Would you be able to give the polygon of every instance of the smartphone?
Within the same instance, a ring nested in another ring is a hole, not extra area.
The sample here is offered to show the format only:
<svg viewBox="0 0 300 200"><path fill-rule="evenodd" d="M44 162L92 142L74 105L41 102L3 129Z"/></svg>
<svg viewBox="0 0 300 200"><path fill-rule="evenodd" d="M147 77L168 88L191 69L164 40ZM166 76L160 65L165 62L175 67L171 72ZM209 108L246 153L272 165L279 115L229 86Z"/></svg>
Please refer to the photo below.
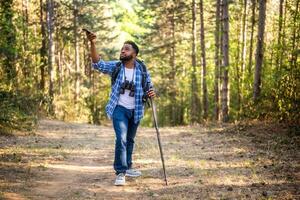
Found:
<svg viewBox="0 0 300 200"><path fill-rule="evenodd" d="M84 28L81 30L84 31L89 34L92 33L92 32Z"/></svg>

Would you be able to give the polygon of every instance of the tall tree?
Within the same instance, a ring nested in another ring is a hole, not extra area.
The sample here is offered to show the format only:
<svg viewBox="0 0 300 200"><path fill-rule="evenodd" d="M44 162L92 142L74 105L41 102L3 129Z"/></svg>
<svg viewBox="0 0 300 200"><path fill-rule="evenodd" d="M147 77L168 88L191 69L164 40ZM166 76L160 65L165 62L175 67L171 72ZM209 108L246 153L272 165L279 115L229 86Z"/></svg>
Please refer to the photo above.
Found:
<svg viewBox="0 0 300 200"><path fill-rule="evenodd" d="M207 87L207 83L206 78L207 80L206 71L206 57L205 42L204 23L204 19L203 4L203 0L200 0L200 37L201 49L202 67L202 80L203 98L203 118L206 119L207 119L208 115L208 98Z"/></svg>
<svg viewBox="0 0 300 200"><path fill-rule="evenodd" d="M172 1L172 4L170 10L171 13L169 18L170 24L171 37L170 52L170 63L171 69L170 76L170 80L173 84L171 84L174 87L171 87L170 95L171 99L171 124L175 126L178 120L178 116L180 116L178 112L179 110L177 104L176 98L177 94L176 86L175 81L176 83L176 71L177 73L176 64L176 43L175 32L176 28L175 19L175 3L177 2Z"/></svg>
<svg viewBox="0 0 300 200"><path fill-rule="evenodd" d="M58 27L56 29L56 43L55 47L56 53L56 63L57 69L56 78L58 85L58 90L57 90L59 95L63 94L62 93L62 87L63 75L62 58L64 49L62 48L62 44L63 42L61 40Z"/></svg>
<svg viewBox="0 0 300 200"><path fill-rule="evenodd" d="M280 57L281 59L282 47L282 34L283 18L283 8L284 0L280 0L279 7L279 11L278 28L278 33L277 44L277 48L276 65L276 73L274 74L278 75L279 70L280 71L282 59L281 61Z"/></svg>
<svg viewBox="0 0 300 200"><path fill-rule="evenodd" d="M22 69L25 80L25 83L28 90L29 84L28 86L29 82L28 82L30 77L29 76L30 71L29 67L30 63L29 61L30 57L29 50L28 31L29 20L28 11L28 0L22 0L22 24L23 38L22 51L23 49L22 64Z"/></svg>
<svg viewBox="0 0 300 200"><path fill-rule="evenodd" d="M214 34L215 40L215 55L214 57L215 61L214 80L214 116L215 120L219 120L219 81L220 77L219 75L220 71L220 67L221 63L219 49L220 51L220 37L221 33L220 26L220 0L216 0L215 22L215 30Z"/></svg>
<svg viewBox="0 0 300 200"><path fill-rule="evenodd" d="M222 90L222 121L224 122L228 122L229 120L229 104L229 92L228 85L229 79L228 75L229 67L229 21L228 4L228 0L223 0L222 3L222 13L223 27L222 31L223 49L223 64L222 69L223 73Z"/></svg>
<svg viewBox="0 0 300 200"><path fill-rule="evenodd" d="M78 33L78 4L77 0L73 0L73 7L74 5L73 12L73 27L74 40L75 56L75 95L74 97L75 105L77 105L79 97L80 89L80 79L79 81L80 75L80 61L79 50Z"/></svg>
<svg viewBox="0 0 300 200"><path fill-rule="evenodd" d="M196 5L195 0L193 0L192 3L192 65L191 84L191 95L192 93L191 102L191 122L193 123L198 121L199 117L199 104L198 89L196 75Z"/></svg>
<svg viewBox="0 0 300 200"><path fill-rule="evenodd" d="M300 0L296 0L295 11L294 9L293 18L293 22L292 37L291 41L292 45L292 49L290 59L290 64L295 70L296 66L297 58L299 53L299 49L297 48L297 44L299 40L299 30L300 32L299 24L299 20L298 16L299 10L299 4Z"/></svg>
<svg viewBox="0 0 300 200"><path fill-rule="evenodd" d="M40 67L40 77L41 75L39 87L43 92L45 88L45 69L47 65L47 51L46 44L47 40L45 23L44 16L44 5L43 0L40 0L40 20L41 32L41 36L42 42L40 50L40 58L41 62Z"/></svg>
<svg viewBox="0 0 300 200"><path fill-rule="evenodd" d="M255 101L257 101L260 95L261 91L261 73L263 61L264 53L264 37L265 27L266 7L266 0L259 0L259 14L257 42L256 55L256 61L254 78L253 93L254 102Z"/></svg>
<svg viewBox="0 0 300 200"><path fill-rule="evenodd" d="M240 24L237 24L236 30L236 34L233 34L236 36L237 46L236 50L234 51L235 53L235 70L236 74L235 78L237 87L237 103L236 101L237 106L237 110L239 111L241 106L241 64L240 60L241 48L242 33L241 28L242 30L242 22L243 18L242 17L240 18L239 16L240 22ZM239 112L236 113L238 113L237 117L239 118Z"/></svg>
<svg viewBox="0 0 300 200"><path fill-rule="evenodd" d="M243 3L243 8L242 27L242 45L241 50L242 48L241 58L242 66L241 64L240 78L240 82L241 92L239 92L239 103L242 105L238 105L239 111L239 116L242 112L243 104L244 95L243 97L244 91L244 75L246 64L246 59L247 41L247 37L246 39L247 33L247 19L246 21L247 13L247 0L244 0Z"/></svg>
<svg viewBox="0 0 300 200"><path fill-rule="evenodd" d="M256 1L258 0L252 0L251 3L252 1L251 8L251 24L250 39L249 56L248 70L248 74L249 76L252 75L252 71L253 57L252 59L253 55L253 45L254 35L254 31L256 19L255 15L256 7Z"/></svg>
<svg viewBox="0 0 300 200"><path fill-rule="evenodd" d="M53 37L54 33L54 27L53 23L54 13L54 9L53 0L47 0L47 19L48 39L48 65L49 85L49 90L48 92L50 100L49 103L49 112L52 116L54 113L54 106L53 102L54 96L54 68L53 66L55 61L55 57L54 52L55 52L54 39Z"/></svg>

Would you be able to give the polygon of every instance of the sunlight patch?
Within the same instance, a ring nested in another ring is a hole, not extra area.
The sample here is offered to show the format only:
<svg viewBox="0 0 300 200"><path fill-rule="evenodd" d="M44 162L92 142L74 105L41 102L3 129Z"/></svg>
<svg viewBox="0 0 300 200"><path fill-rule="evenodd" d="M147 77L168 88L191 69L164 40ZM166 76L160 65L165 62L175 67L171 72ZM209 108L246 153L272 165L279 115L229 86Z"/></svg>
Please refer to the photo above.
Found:
<svg viewBox="0 0 300 200"><path fill-rule="evenodd" d="M111 166L89 166L73 165L57 164L47 164L46 166L47 168L58 169L68 170L75 171L86 171L90 172L95 171L93 172L101 171L101 172L105 171L109 171L111 170Z"/></svg>

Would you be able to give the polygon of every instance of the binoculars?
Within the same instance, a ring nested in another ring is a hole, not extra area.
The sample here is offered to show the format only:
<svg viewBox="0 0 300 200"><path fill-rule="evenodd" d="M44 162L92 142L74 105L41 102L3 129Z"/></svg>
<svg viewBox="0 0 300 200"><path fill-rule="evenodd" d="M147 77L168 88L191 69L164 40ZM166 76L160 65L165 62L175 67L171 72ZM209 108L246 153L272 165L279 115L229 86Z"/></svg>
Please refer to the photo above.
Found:
<svg viewBox="0 0 300 200"><path fill-rule="evenodd" d="M129 96L132 97L134 97L134 91L135 93L134 85L133 81L129 82L130 81L126 80L121 84L120 89L120 94L124 94L125 93L125 89L130 90Z"/></svg>

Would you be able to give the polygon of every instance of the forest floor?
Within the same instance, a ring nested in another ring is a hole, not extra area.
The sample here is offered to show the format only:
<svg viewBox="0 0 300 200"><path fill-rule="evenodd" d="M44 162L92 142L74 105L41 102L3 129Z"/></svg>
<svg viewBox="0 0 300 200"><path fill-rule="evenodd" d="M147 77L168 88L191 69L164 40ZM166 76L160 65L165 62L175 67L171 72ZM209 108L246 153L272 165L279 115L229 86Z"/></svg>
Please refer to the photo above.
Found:
<svg viewBox="0 0 300 200"><path fill-rule="evenodd" d="M77 123L69 123L46 119L40 120L37 130L33 133L16 133L12 136L0 136L0 199L33 199L42 200L51 199L60 200L78 199L82 200L91 199L249 199L300 199L300 130L286 125L255 121L232 124L210 124L195 126L186 126L160 129L166 163L169 185L165 187L155 129L139 127L136 140L134 159L135 167L143 172L142 178L126 178L126 186L122 187L113 186L115 177L112 165L114 153L114 132L111 126L99 126Z"/></svg>

